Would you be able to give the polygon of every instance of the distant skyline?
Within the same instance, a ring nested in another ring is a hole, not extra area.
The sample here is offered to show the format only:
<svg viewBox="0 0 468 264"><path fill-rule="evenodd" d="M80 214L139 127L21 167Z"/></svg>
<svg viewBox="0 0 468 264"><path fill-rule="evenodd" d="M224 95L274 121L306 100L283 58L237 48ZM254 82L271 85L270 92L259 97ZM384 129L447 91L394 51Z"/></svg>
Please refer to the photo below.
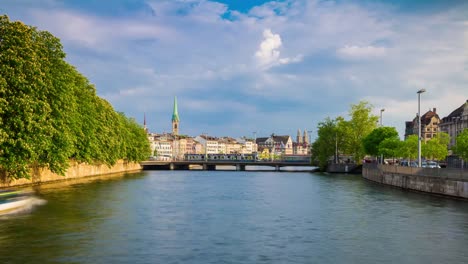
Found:
<svg viewBox="0 0 468 264"><path fill-rule="evenodd" d="M312 141L315 137L317 123L328 117L347 116L350 105L366 99L374 106L374 114L380 117L380 109L384 108L383 125L396 127L403 138L405 121L412 120L417 112L417 91L424 88L428 91L421 96L421 113L436 107L441 119L468 100L468 2L452 0L446 1L405 0L397 1L371 0L361 1L324 1L290 0L283 1L195 0L129 0L103 1L81 0L2 0L0 13L50 32L61 39L68 61L96 85L98 95L109 101L116 109L135 119L143 125L144 112L150 132L170 132L174 97L177 96L180 121L180 134L224 136L267 136L272 133L289 135L294 138L298 129L312 131Z"/></svg>

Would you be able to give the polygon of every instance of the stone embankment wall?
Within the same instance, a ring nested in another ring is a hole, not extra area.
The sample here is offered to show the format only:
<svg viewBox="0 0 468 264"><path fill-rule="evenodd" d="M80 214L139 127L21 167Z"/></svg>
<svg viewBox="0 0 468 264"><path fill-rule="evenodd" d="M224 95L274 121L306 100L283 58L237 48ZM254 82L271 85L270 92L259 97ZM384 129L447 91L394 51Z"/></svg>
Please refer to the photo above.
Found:
<svg viewBox="0 0 468 264"><path fill-rule="evenodd" d="M332 173L353 173L356 169L358 167L356 164L352 164L330 163L327 168L327 172Z"/></svg>
<svg viewBox="0 0 468 264"><path fill-rule="evenodd" d="M426 192L463 198L468 198L468 170L440 168L423 168L405 167L389 165L371 164L364 164L362 174L365 179L384 184L395 186L402 188Z"/></svg>
<svg viewBox="0 0 468 264"><path fill-rule="evenodd" d="M0 188L28 185L32 185L49 182L59 181L63 180L81 178L91 176L119 173L126 172L138 171L142 169L140 163L131 163L123 161L118 161L114 166L110 167L106 165L91 165L84 163L71 162L70 166L64 176L59 175L54 173L47 169L32 169L30 179L15 179L8 181L4 180L0 182Z"/></svg>

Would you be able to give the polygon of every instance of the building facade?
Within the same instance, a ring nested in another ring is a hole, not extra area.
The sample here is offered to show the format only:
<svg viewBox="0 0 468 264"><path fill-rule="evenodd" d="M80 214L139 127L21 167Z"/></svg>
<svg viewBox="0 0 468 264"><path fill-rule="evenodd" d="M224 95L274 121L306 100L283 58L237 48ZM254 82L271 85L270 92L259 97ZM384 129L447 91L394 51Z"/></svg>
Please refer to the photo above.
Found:
<svg viewBox="0 0 468 264"><path fill-rule="evenodd" d="M436 136L440 130L439 127L441 120L439 116L436 111L436 108L431 109L421 116L421 139L426 142ZM417 116L411 121L405 121L405 139L411 135L418 135L419 131L418 116Z"/></svg>
<svg viewBox="0 0 468 264"><path fill-rule="evenodd" d="M450 138L450 142L449 147L453 147L456 143L456 138L463 130L468 128L468 99L466 102L459 107L453 111L447 116L442 119L440 126L440 130L449 134Z"/></svg>
<svg viewBox="0 0 468 264"><path fill-rule="evenodd" d="M282 136L278 136L278 135L273 134L269 137L261 137L256 139L256 143L258 147L258 152L263 152L267 148L270 154L278 155L280 154L284 154L289 155L293 154L293 143L291 137L287 135Z"/></svg>

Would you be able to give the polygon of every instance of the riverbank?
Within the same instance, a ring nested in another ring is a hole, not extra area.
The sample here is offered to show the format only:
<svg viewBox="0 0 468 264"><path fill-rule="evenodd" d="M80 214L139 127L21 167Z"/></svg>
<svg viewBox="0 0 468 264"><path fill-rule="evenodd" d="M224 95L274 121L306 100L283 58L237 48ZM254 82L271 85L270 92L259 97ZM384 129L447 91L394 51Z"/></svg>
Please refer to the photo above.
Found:
<svg viewBox="0 0 468 264"><path fill-rule="evenodd" d="M111 167L104 165L92 165L85 163L70 162L70 166L64 176L53 173L47 169L32 169L30 175L31 175L30 179L2 179L0 182L0 188L14 187L34 185L71 179L75 179L101 175L109 175L117 173L139 171L142 169L140 163L128 162L121 160Z"/></svg>
<svg viewBox="0 0 468 264"><path fill-rule="evenodd" d="M445 195L460 198L468 199L468 170L454 169L442 169L422 168L395 166L391 165L371 164L364 164L362 174L365 179L384 184L399 187L405 189L420 191L434 194Z"/></svg>

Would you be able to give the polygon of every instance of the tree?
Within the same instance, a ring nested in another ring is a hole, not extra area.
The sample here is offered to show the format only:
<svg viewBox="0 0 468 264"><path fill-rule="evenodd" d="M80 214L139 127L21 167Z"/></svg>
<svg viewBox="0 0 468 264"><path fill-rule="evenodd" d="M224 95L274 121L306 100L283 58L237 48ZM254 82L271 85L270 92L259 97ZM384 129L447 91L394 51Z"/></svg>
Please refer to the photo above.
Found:
<svg viewBox="0 0 468 264"><path fill-rule="evenodd" d="M321 170L325 170L328 164L329 159L335 154L336 148L335 149L337 138L344 138L340 135L338 135L339 132L337 128L337 120L332 120L331 118L327 117L324 121L320 122L317 127L317 138L312 145L312 158L313 162L317 163Z"/></svg>
<svg viewBox="0 0 468 264"><path fill-rule="evenodd" d="M45 46L40 34L34 28L27 26L20 22L10 22L7 16L0 16L0 99L0 120L2 133L0 164L3 176L20 177L28 177L29 166L42 166L48 164L49 159L54 165L53 153L48 152L52 142L54 128L50 117L52 110L47 100L47 89L52 77L50 73L51 69L48 56L53 54L52 50L48 53L44 52ZM60 50L56 50L54 56L60 57Z"/></svg>
<svg viewBox="0 0 468 264"><path fill-rule="evenodd" d="M390 137L385 139L381 142L380 143L378 147L378 153L383 155L386 157L392 157L394 158L399 156L399 151L403 142L397 137Z"/></svg>
<svg viewBox="0 0 468 264"><path fill-rule="evenodd" d="M435 137L423 144L421 148L422 156L423 156L427 159L434 160L441 160L445 159L448 154L448 144L450 140L449 134L442 132L438 133Z"/></svg>
<svg viewBox="0 0 468 264"><path fill-rule="evenodd" d="M398 139L398 133L394 127L380 127L375 129L369 134L363 138L363 146L366 153L373 156L377 156L383 154L380 150L380 145L384 140L389 139ZM387 143L389 143L388 140Z"/></svg>
<svg viewBox="0 0 468 264"><path fill-rule="evenodd" d="M397 150L398 156L406 158L410 160L414 160L417 158L418 154L418 136L416 135L410 135L406 140L402 142L398 151Z"/></svg>
<svg viewBox="0 0 468 264"><path fill-rule="evenodd" d="M339 123L339 128L343 133L344 137L344 151L349 154L353 155L354 161L358 164L360 164L365 155L365 150L363 144L363 139L372 132L375 128L378 120L377 116L371 114L373 107L367 101L362 101L355 105L351 105L350 113L349 114L351 118L349 121L343 121Z"/></svg>
<svg viewBox="0 0 468 264"><path fill-rule="evenodd" d="M14 178L29 177L29 169L47 168L56 173L63 175L69 165L70 159L80 162L87 162L92 164L103 163L111 166L119 159L138 161L146 159L150 153L150 148L144 129L133 120L129 119L122 114L118 114L107 101L97 96L95 87L72 66L67 64L60 40L51 34L19 22L10 22L7 16L0 16L0 175L4 179L8 177Z"/></svg>
<svg viewBox="0 0 468 264"><path fill-rule="evenodd" d="M465 129L456 137L455 153L464 160L468 160L468 129Z"/></svg>

